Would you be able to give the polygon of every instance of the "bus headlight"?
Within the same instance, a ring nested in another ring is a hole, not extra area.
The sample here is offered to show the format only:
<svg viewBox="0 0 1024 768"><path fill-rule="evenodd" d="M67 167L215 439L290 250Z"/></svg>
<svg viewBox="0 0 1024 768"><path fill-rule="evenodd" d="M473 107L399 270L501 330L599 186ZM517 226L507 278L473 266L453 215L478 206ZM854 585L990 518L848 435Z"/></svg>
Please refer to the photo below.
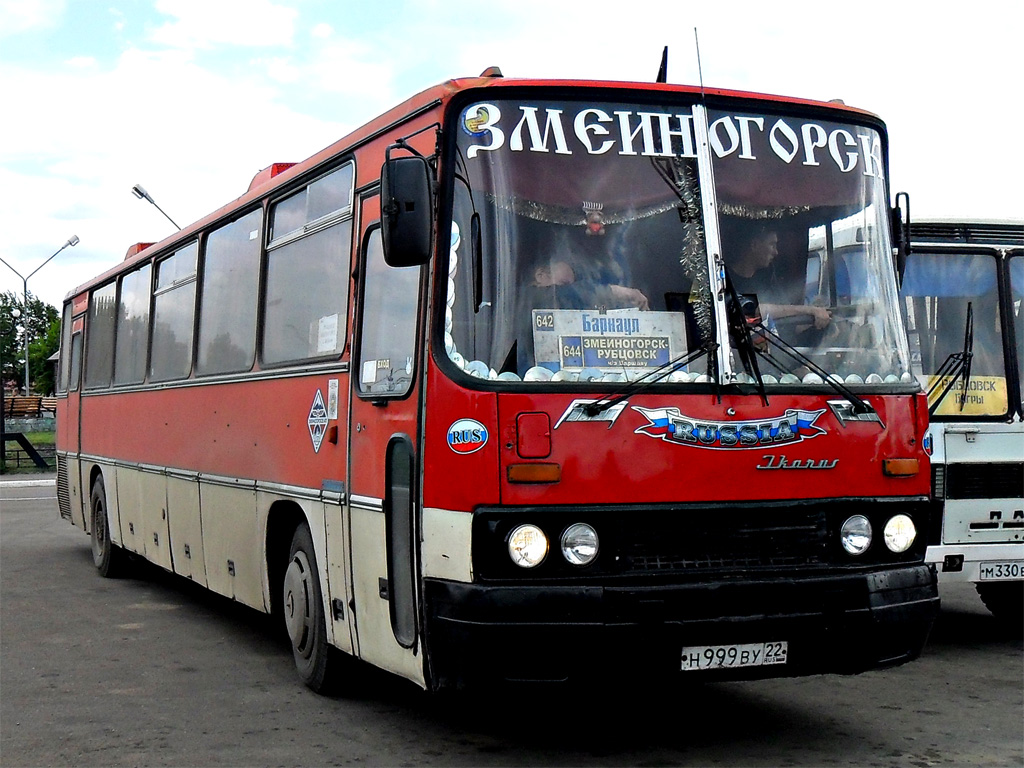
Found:
<svg viewBox="0 0 1024 768"><path fill-rule="evenodd" d="M901 553L907 551L913 544L916 538L916 528L911 518L906 515L900 514L889 519L884 528L884 540L888 549L895 553Z"/></svg>
<svg viewBox="0 0 1024 768"><path fill-rule="evenodd" d="M531 524L523 524L513 530L508 540L508 551L511 558L516 565L525 568L532 568L542 563L546 557L549 547L548 539L540 528Z"/></svg>
<svg viewBox="0 0 1024 768"><path fill-rule="evenodd" d="M843 548L851 555L861 555L870 547L872 538L872 529L869 520L862 515L854 515L846 520L841 527L840 537Z"/></svg>
<svg viewBox="0 0 1024 768"><path fill-rule="evenodd" d="M596 558L599 548L599 540L596 532L590 525L583 523L570 524L561 537L561 548L562 554L566 561L573 565L582 566L589 564Z"/></svg>

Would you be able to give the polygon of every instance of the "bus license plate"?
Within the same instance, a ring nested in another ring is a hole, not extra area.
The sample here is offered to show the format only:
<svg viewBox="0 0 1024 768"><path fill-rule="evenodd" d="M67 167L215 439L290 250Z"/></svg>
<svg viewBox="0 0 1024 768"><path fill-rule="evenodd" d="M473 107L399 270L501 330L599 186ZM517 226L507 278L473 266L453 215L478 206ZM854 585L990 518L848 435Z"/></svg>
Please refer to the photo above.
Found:
<svg viewBox="0 0 1024 768"><path fill-rule="evenodd" d="M744 644L682 647L681 671L689 671L716 669L726 669L783 664L787 663L788 649L788 641Z"/></svg>
<svg viewBox="0 0 1024 768"><path fill-rule="evenodd" d="M1024 579L1024 561L994 561L980 563L980 580L985 581L1018 580Z"/></svg>

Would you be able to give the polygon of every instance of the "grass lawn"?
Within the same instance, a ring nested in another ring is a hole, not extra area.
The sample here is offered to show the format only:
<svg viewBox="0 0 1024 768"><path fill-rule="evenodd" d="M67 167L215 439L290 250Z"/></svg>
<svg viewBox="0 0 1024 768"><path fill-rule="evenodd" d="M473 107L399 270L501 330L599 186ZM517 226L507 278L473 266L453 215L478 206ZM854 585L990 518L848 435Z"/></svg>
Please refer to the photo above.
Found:
<svg viewBox="0 0 1024 768"><path fill-rule="evenodd" d="M37 468L21 449L19 445L13 440L5 443L5 469L8 474L22 474L52 471L55 467L55 461L52 456L55 440L55 432L49 431L47 432L33 432L23 433L37 451L44 452L50 455L43 457L51 466L46 470Z"/></svg>
<svg viewBox="0 0 1024 768"><path fill-rule="evenodd" d="M37 448L45 446L51 446L55 445L55 432L51 431L47 432L32 432L24 433L27 438L32 445Z"/></svg>

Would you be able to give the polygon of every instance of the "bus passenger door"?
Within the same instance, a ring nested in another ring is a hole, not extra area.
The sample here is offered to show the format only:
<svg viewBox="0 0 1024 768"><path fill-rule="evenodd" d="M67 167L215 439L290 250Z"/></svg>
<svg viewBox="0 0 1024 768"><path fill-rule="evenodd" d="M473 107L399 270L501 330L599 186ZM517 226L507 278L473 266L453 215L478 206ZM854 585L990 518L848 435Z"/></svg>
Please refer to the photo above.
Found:
<svg viewBox="0 0 1024 768"><path fill-rule="evenodd" d="M56 427L60 450L67 453L59 468L57 482L58 505L63 517L68 513L73 524L87 532L92 528L89 518L90 489L88 485L88 477L83 478L80 468L81 443L80 438L80 394L82 371L84 328L84 315L73 319L66 314L65 322L69 324L70 331L63 339L67 341L61 354L61 386L66 389L67 398L58 401Z"/></svg>
<svg viewBox="0 0 1024 768"><path fill-rule="evenodd" d="M422 268L391 268L384 263L379 216L379 196L361 200L362 233L356 293L357 299L352 362L352 399L350 425L350 539L357 656L423 685L424 666L418 630L418 517L420 362L417 343Z"/></svg>

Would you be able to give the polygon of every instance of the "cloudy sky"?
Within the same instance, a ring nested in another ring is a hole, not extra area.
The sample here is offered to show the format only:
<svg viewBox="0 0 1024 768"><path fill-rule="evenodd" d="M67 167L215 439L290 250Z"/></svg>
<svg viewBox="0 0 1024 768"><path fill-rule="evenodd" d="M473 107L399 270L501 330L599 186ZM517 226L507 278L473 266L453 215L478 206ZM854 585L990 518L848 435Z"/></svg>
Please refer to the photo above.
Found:
<svg viewBox="0 0 1024 768"><path fill-rule="evenodd" d="M976 0L969 3L929 3L889 0L755 2L498 0L489 3L449 0L0 0L0 222L4 236L0 257L26 277L74 234L81 239L32 276L29 291L58 307L67 291L119 262L132 242L161 240L174 229L156 208L130 194L139 182L178 224L185 226L243 193L255 172L271 163L302 160L392 105L433 83L499 66L506 76L654 80L664 45L670 47L669 82L698 82L693 29L697 29L705 85L821 99L838 98L881 115L890 128L892 191L909 191L913 217L1024 218L1024 101L1021 90L1024 2ZM22 279L0 263L0 290L22 291Z"/></svg>

